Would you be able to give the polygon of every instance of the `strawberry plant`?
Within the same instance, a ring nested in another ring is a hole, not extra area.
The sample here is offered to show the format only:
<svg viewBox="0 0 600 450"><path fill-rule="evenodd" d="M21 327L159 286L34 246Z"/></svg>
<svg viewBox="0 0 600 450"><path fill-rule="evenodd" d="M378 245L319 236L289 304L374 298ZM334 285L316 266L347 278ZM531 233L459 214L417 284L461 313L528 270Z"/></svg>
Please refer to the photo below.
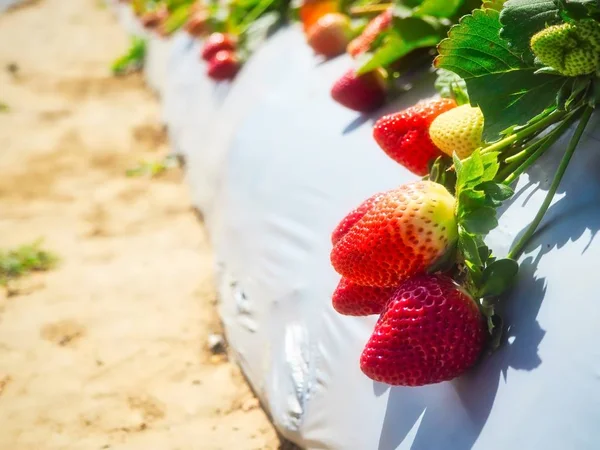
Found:
<svg viewBox="0 0 600 450"><path fill-rule="evenodd" d="M459 105L427 116L420 105L384 118L374 128L374 136L387 155L417 174L428 172L421 183L408 184L390 192L377 194L364 202L341 222L332 235L331 263L343 277L334 295L334 307L342 314L381 314L374 331L361 356L361 370L376 381L409 386L437 383L460 375L477 361L485 347L492 351L499 345L503 322L494 310L500 298L513 283L518 272L518 258L540 224L556 192L600 98L600 6L593 0L513 0L487 1L448 30L448 37L440 42L434 64L438 69L437 87L442 97ZM497 209L514 194L511 185L575 124L575 128L545 197L531 223L503 259L495 256L485 243L487 234L498 226Z"/></svg>
<svg viewBox="0 0 600 450"><path fill-rule="evenodd" d="M122 75L140 70L143 67L146 53L146 44L145 40L137 37L132 37L130 46L124 55L116 59L111 66L111 70L114 75Z"/></svg>

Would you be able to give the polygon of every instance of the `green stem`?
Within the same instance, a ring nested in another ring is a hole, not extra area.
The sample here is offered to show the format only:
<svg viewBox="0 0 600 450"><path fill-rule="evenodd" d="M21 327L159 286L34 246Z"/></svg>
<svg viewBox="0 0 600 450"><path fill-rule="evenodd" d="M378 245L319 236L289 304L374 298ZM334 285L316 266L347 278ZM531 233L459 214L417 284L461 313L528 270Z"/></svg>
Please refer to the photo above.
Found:
<svg viewBox="0 0 600 450"><path fill-rule="evenodd" d="M557 122L563 118L567 114L556 110L533 124L524 128L519 131L500 140L484 148L480 153L483 154L498 151L500 151L516 142L528 137L537 132Z"/></svg>
<svg viewBox="0 0 600 450"><path fill-rule="evenodd" d="M504 160L505 163L511 165L514 163L519 163L525 159L533 152L537 149L544 140L545 139L540 139L531 145L525 148L518 153L509 157Z"/></svg>
<svg viewBox="0 0 600 450"><path fill-rule="evenodd" d="M261 14L265 12L271 5L275 0L263 0L256 5L246 16L243 21L238 27L237 34L239 35L243 34L254 21L259 18Z"/></svg>
<svg viewBox="0 0 600 450"><path fill-rule="evenodd" d="M511 250L507 256L511 259L517 259L521 253L529 239L532 237L543 218L559 186L565 172L576 148L594 110L594 108L587 106L573 136L570 141L566 151L560 163L549 190L540 208L533 221L529 226L525 233Z"/></svg>
<svg viewBox="0 0 600 450"><path fill-rule="evenodd" d="M353 16L371 15L375 13L381 13L385 11L394 5L393 3L384 3L382 4L376 4L361 6L354 7L350 8L350 14Z"/></svg>
<svg viewBox="0 0 600 450"><path fill-rule="evenodd" d="M579 110L577 110L569 115L562 123L546 136L538 141L540 145L523 163L519 164L515 167L506 168L498 179L503 180L503 183L509 185L516 181L521 174L535 163L567 130L578 116Z"/></svg>

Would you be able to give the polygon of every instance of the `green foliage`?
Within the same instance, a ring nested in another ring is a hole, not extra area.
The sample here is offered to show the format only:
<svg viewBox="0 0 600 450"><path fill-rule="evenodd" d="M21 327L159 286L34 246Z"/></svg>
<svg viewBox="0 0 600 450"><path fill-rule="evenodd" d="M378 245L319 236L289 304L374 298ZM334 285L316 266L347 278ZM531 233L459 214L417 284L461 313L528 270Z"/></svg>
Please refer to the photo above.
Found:
<svg viewBox="0 0 600 450"><path fill-rule="evenodd" d="M496 209L505 201L512 197L514 191L509 187L494 181L500 165L498 161L498 153L492 152L482 154L477 150L468 158L461 160L454 156L454 163L457 179L455 193L458 200L457 213L459 237L457 247L466 270L465 285L478 297L494 296L499 295L511 285L518 271L518 265L515 261L507 259L497 260L484 242L484 236L497 226Z"/></svg>
<svg viewBox="0 0 600 450"><path fill-rule="evenodd" d="M36 242L22 246L13 250L0 250L0 285L6 286L10 282L35 271L46 271L52 269L58 263L58 258L52 253L41 249L41 240Z"/></svg>
<svg viewBox="0 0 600 450"><path fill-rule="evenodd" d="M424 0L417 2L406 2L398 3L394 9L393 27L383 33L374 45L374 49L358 70L358 74L363 74L380 67L387 67L418 49L434 47L445 37L452 19L464 3L464 0Z"/></svg>
<svg viewBox="0 0 600 450"><path fill-rule="evenodd" d="M130 47L124 55L120 57L112 64L111 68L113 75L122 75L133 71L140 70L143 66L146 53L146 42L144 39L136 37L132 37Z"/></svg>
<svg viewBox="0 0 600 450"><path fill-rule="evenodd" d="M434 86L442 98L450 98L455 100L458 105L469 104L469 99L466 84L464 80L454 72L443 69L438 69L436 72L436 80Z"/></svg>
<svg viewBox="0 0 600 450"><path fill-rule="evenodd" d="M441 42L438 47L439 55L435 61L435 66L452 71L465 80L471 104L480 107L485 117L483 136L485 141L490 142L497 140L505 129L515 125L522 125L555 103L557 92L564 83L564 79L554 75L536 74L536 67L522 59L500 35L501 26L498 11L490 10L475 10L472 15L464 17L461 22L450 30L448 38Z"/></svg>

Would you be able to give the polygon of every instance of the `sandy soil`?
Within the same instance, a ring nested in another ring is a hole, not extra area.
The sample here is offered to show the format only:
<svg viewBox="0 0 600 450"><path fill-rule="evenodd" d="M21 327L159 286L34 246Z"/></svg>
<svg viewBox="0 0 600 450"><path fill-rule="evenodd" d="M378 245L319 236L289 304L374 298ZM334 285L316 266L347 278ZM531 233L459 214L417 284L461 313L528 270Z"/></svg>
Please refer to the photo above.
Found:
<svg viewBox="0 0 600 450"><path fill-rule="evenodd" d="M100 0L42 0L0 16L0 101L10 108L0 114L0 247L6 249L44 237L45 246L58 254L62 261L55 271L35 275L20 283L12 296L0 291L0 449L21 450L72 449L217 450L276 449L280 445L275 432L235 366L207 349L207 335L219 330L211 268L211 254L206 237L191 208L188 194L177 169L159 179L125 178L124 171L142 159L155 160L167 153L165 138L158 124L159 106L138 75L116 80L107 73L110 62L126 48L129 41Z"/></svg>

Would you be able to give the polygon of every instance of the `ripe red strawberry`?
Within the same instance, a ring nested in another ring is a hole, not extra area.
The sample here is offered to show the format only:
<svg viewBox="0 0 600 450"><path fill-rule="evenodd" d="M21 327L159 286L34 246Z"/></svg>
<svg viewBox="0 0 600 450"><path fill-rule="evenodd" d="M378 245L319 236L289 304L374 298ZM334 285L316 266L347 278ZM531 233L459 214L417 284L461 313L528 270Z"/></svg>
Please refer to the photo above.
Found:
<svg viewBox="0 0 600 450"><path fill-rule="evenodd" d="M338 13L329 13L319 18L315 24L310 27L307 33L307 42L314 52L327 58L331 58L343 54L351 37L352 30L351 29L350 20L346 15Z"/></svg>
<svg viewBox="0 0 600 450"><path fill-rule="evenodd" d="M370 47L380 33L391 26L393 17L393 10L390 8L377 16L369 22L361 34L350 42L347 47L347 51L352 57L356 57L369 50Z"/></svg>
<svg viewBox="0 0 600 450"><path fill-rule="evenodd" d="M385 83L379 72L375 71L359 76L356 75L354 70L350 69L339 79L334 84L331 90L331 96L337 102L350 109L360 112L368 112L376 109L384 104L386 94Z"/></svg>
<svg viewBox="0 0 600 450"><path fill-rule="evenodd" d="M474 299L450 278L444 275L419 275L401 285L387 304L376 325L373 333L363 351L360 361L361 370L371 379L392 385L419 386L450 380L462 374L476 362L482 351L486 340L486 323Z"/></svg>
<svg viewBox="0 0 600 450"><path fill-rule="evenodd" d="M335 245L350 229L359 220L371 209L372 205L384 195L383 193L379 193L372 196L366 200L360 205L344 217L333 232L331 236L332 244Z"/></svg>
<svg viewBox="0 0 600 450"><path fill-rule="evenodd" d="M352 316L364 316L381 313L397 287L370 287L357 285L346 279L342 278L332 296L332 303L335 310L340 314Z"/></svg>
<svg viewBox="0 0 600 450"><path fill-rule="evenodd" d="M384 193L372 205L361 218L356 221L334 245L331 254L331 262L336 271L344 277L357 284L367 286L397 286L412 276L424 272L454 244L457 238L457 224L455 216L456 201L443 185L429 181L420 181L403 185L396 189Z"/></svg>
<svg viewBox="0 0 600 450"><path fill-rule="evenodd" d="M208 65L207 74L211 79L219 81L233 79L240 67L239 61L233 52L226 50L222 50L218 52L209 60Z"/></svg>
<svg viewBox="0 0 600 450"><path fill-rule="evenodd" d="M437 100L424 101L402 111L382 117L374 124L373 135L376 141L386 154L415 174L422 176L427 175L430 162L443 154L432 141L429 135L429 127L432 121L440 114L457 106L454 100L448 99L435 99Z"/></svg>
<svg viewBox="0 0 600 450"><path fill-rule="evenodd" d="M236 40L234 36L228 34L220 33L212 33L205 41L201 52L201 56L205 61L209 61L216 53L223 50L234 51L236 48Z"/></svg>

